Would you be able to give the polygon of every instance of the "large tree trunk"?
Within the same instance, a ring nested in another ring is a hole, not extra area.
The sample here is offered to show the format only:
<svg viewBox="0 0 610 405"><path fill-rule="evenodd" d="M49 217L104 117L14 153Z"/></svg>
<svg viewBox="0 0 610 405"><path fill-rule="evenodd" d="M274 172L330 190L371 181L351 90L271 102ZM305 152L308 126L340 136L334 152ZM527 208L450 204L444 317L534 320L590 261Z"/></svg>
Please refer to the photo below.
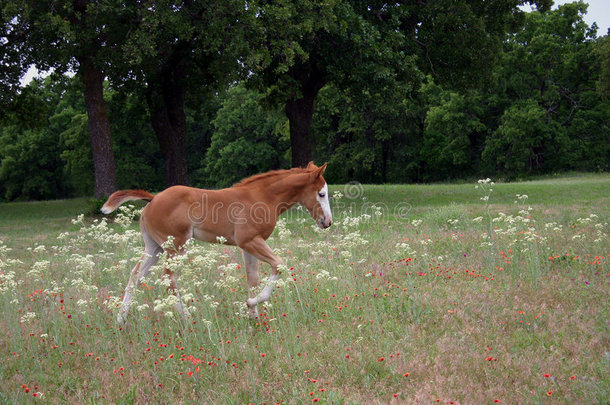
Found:
<svg viewBox="0 0 610 405"><path fill-rule="evenodd" d="M99 198L106 197L116 190L115 171L115 162L110 134L110 130L105 101L103 97L103 87L104 75L101 69L97 68L89 58L85 57L79 60L79 71L85 87L84 95L88 118L88 126L90 135L94 168L95 184L94 197Z"/></svg>
<svg viewBox="0 0 610 405"><path fill-rule="evenodd" d="M313 161L313 153L314 141L310 134L310 129L312 121L314 102L319 90L324 86L325 82L324 75L317 71L313 70L308 73L306 77L300 80L302 93L300 98L295 97L287 100L285 108L286 114L289 121L290 136L291 142L292 167L305 167L309 161Z"/></svg>
<svg viewBox="0 0 610 405"><path fill-rule="evenodd" d="M167 186L180 185L188 185L188 173L185 148L186 136L186 119L184 110L185 98L185 89L178 80L174 80L176 76L175 72L168 72L160 77L158 81L149 84L147 95L147 102L149 107L151 123L156 135L165 161L166 181Z"/></svg>
<svg viewBox="0 0 610 405"><path fill-rule="evenodd" d="M309 130L311 125L313 112L313 99L302 99L293 100L286 102L286 114L289 120L289 124L291 145L292 167L306 167L309 161L313 160L312 147L313 142L310 137Z"/></svg>

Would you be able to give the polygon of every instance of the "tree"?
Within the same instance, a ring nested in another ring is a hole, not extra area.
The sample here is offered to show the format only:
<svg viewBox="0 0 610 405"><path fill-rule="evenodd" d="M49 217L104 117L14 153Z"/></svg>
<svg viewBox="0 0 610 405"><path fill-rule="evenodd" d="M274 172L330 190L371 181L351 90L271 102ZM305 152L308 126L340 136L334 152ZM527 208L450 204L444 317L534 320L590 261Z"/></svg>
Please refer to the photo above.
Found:
<svg viewBox="0 0 610 405"><path fill-rule="evenodd" d="M309 133L316 97L324 85L330 82L347 83L360 72L385 70L388 75L416 75L413 68L415 60L420 70L430 73L443 83L467 86L481 83L489 71L501 46L506 30L515 28L522 14L517 7L521 2L517 0L476 2L467 1L403 2L390 3L369 1L343 0L281 2L261 0L250 4L255 7L260 32L261 44L256 43L257 51L252 59L253 70L258 73L252 81L261 88L268 88L272 101L284 105L290 124L293 167L305 164L312 158L313 141ZM550 0L541 0L536 2L543 8L551 4Z"/></svg>
<svg viewBox="0 0 610 405"><path fill-rule="evenodd" d="M287 166L285 155L288 149L287 123L285 117L278 111L271 113L264 110L260 104L261 95L251 90L247 90L243 85L237 85L229 90L223 102L221 107L212 123L215 129L210 146L203 161L203 167L198 174L199 182L205 187L227 187L252 174L282 168Z"/></svg>
<svg viewBox="0 0 610 405"><path fill-rule="evenodd" d="M62 105L62 98L67 100L70 96L66 93L74 93L69 83L64 80L56 81L50 77L43 80L34 80L17 95L13 99L9 110L5 111L0 130L0 197L8 200L21 199L41 199L62 198L68 196L71 191L66 179L65 165L60 155L64 146L60 135L70 124L70 119L49 119L51 117L70 112Z"/></svg>
<svg viewBox="0 0 610 405"><path fill-rule="evenodd" d="M151 0L124 4L135 15L134 28L127 37L124 47L126 61L114 73L114 81L139 90L147 102L152 126L156 134L165 163L167 185L188 184L188 172L185 148L187 127L185 108L190 92L200 97L231 81L238 70L239 48L244 45L243 34L249 13L243 2L232 0L207 3L191 1L178 2L161 0Z"/></svg>
<svg viewBox="0 0 610 405"><path fill-rule="evenodd" d="M485 139L487 127L477 118L482 115L480 99L474 98L473 100L454 92L446 92L440 105L432 106L427 112L421 150L422 161L426 163L426 179L438 180L456 177L461 177L471 169L480 152L481 139Z"/></svg>
<svg viewBox="0 0 610 405"><path fill-rule="evenodd" d="M546 111L537 103L533 100L527 100L516 103L505 112L502 117L502 123L487 141L482 157L499 171L510 179L515 177L540 171L548 158L552 159L554 154L560 154L568 147L565 132L555 121L548 122L546 118Z"/></svg>
<svg viewBox="0 0 610 405"><path fill-rule="evenodd" d="M95 177L95 196L99 198L110 194L116 189L115 174L115 164L107 113L103 92L104 71L107 61L112 53L121 34L118 12L121 2L89 2L85 0L45 1L33 1L23 0L14 4L13 19L22 22L27 33L20 45L27 64L34 64L43 69L54 69L58 71L75 70L83 83Z"/></svg>
<svg viewBox="0 0 610 405"><path fill-rule="evenodd" d="M6 106L14 100L14 95L18 93L20 78L27 67L22 46L25 40L26 30L26 25L23 18L15 18L19 13L19 5L10 1L0 0L0 117L5 112Z"/></svg>
<svg viewBox="0 0 610 405"><path fill-rule="evenodd" d="M496 70L498 87L492 88L497 103L508 105L498 129L488 142L484 153L488 162L491 155L501 153L499 139L513 139L510 145L523 142L522 155L498 156L500 167L511 177L534 171L555 171L565 169L603 170L608 167L608 108L603 91L605 55L598 50L603 47L603 38L595 40L596 26L589 28L582 18L588 6L582 2L564 4L557 9L543 13L535 11L527 15L523 29L508 38L502 58L502 62ZM517 115L542 131L536 134L516 121ZM521 139L519 134L531 134L532 139ZM538 123L539 114L543 111L542 122Z"/></svg>

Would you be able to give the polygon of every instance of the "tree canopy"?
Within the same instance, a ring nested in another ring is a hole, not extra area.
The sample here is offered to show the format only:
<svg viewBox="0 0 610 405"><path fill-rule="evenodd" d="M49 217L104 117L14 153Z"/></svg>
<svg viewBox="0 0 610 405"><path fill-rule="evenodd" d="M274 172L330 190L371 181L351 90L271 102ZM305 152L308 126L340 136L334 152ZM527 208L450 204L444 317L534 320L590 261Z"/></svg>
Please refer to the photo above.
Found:
<svg viewBox="0 0 610 405"><path fill-rule="evenodd" d="M523 13L515 0L474 1L384 2L347 0L301 1L205 2L154 0L133 2L33 1L2 2L0 83L2 110L0 121L0 198L10 200L68 197L78 195L103 195L117 187L160 189L172 183L221 188L255 172L300 165L312 160L329 162L326 178L332 182L418 182L482 176L513 178L565 170L607 170L610 159L609 39L582 21L588 5L578 1L550 10L550 0L540 0L533 12ZM57 73L19 88L19 78L32 63L44 69L53 68ZM99 179L116 175L116 182L102 190ZM69 70L77 73L74 77L60 75Z"/></svg>

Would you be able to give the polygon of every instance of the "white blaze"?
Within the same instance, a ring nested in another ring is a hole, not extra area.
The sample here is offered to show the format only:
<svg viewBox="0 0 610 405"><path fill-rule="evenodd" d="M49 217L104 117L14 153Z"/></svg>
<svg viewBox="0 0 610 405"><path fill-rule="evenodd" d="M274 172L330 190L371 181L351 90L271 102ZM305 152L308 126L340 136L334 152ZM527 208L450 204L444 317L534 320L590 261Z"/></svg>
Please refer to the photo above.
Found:
<svg viewBox="0 0 610 405"><path fill-rule="evenodd" d="M318 193L317 197L316 197L323 211L324 215L327 220L332 221L332 215L330 207L328 192L328 187L326 183L325 183L321 190ZM320 194L324 195L324 197L320 197Z"/></svg>

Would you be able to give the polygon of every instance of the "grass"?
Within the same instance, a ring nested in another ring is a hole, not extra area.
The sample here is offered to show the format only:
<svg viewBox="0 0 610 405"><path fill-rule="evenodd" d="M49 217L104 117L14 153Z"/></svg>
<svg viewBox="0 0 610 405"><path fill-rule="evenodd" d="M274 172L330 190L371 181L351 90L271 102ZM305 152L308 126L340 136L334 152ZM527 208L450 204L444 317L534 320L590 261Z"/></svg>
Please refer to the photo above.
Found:
<svg viewBox="0 0 610 405"><path fill-rule="evenodd" d="M433 403L607 403L610 397L608 348L610 341L608 308L610 175L585 175L495 185L488 206L480 198L486 194L472 184L381 186L334 186L344 197L333 200L334 226L320 231L303 211L291 209L268 242L288 267L258 322L249 321L245 315L246 282L238 250L231 247L195 243L177 266L181 290L193 314L187 323L174 313L157 269L139 290L127 324L121 328L113 322L130 270L141 254L142 245L135 223L122 224L89 219L70 221L86 209L86 200L1 204L0 212L0 308L0 403L21 403L25 401L141 403L158 402L261 403ZM261 265L262 279L269 266Z"/></svg>

